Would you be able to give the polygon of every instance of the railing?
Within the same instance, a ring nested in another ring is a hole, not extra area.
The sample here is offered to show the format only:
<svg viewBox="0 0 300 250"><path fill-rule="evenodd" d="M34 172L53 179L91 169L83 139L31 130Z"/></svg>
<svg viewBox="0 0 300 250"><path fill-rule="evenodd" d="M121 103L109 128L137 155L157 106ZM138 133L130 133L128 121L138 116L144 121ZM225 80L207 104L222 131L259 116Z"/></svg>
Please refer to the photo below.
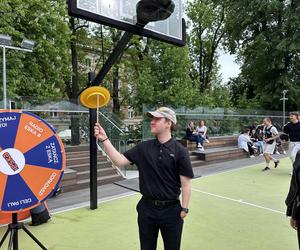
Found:
<svg viewBox="0 0 300 250"><path fill-rule="evenodd" d="M55 100L44 100L40 101L32 97L19 98L15 102L17 110L18 109L34 113L41 117L54 127L55 130L60 134L64 144L68 145L71 144L71 137L72 131L76 131L77 137L73 142L74 145L83 144L89 144L89 110L80 105L76 104L77 100L72 101L59 99ZM125 126L119 118L106 108L102 108L99 113L99 121L105 130L112 143L119 152L124 153L127 149L128 135L125 131ZM125 169L125 175L126 173L126 167Z"/></svg>
<svg viewBox="0 0 300 250"><path fill-rule="evenodd" d="M205 120L206 125L208 128L208 135L213 136L236 135L240 133L243 128L251 126L255 121L261 124L264 117L269 117L273 120L273 125L277 127L278 131L282 129L283 121L283 116L281 111L253 110L230 109L224 108L213 108L199 107L195 109L189 109L182 107L183 108L173 109L175 110L178 122L177 129L175 136L178 138L183 138L185 135L185 130L189 121L194 121L195 126L198 126L199 120ZM143 140L153 137L150 130L150 119L144 116L143 123ZM152 111L156 109L152 107L143 106L143 111L144 115L147 111Z"/></svg>

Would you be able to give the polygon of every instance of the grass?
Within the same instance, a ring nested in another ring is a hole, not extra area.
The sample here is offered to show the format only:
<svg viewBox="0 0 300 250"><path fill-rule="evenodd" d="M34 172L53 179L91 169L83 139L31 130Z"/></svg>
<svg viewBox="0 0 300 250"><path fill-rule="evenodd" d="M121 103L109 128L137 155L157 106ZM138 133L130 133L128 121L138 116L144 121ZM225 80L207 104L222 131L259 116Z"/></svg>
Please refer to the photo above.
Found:
<svg viewBox="0 0 300 250"><path fill-rule="evenodd" d="M289 226L289 221L284 214L285 210L284 201L288 190L290 178L290 163L288 159L284 159L278 169L273 169L267 173L260 172L264 164L256 165L251 167L193 180L193 189L190 207L190 213L185 221L182 245L183 250L269 250L298 250L296 234ZM107 250L129 250L139 249L138 230L136 222L136 214L135 207L141 195L132 196L100 204L98 210L92 211L86 208L82 208L54 215L50 223L34 228L28 227L50 250L102 249ZM24 233L20 233L20 250L30 250L39 249ZM163 249L161 238L157 249ZM2 236L6 228L0 228L0 235Z"/></svg>

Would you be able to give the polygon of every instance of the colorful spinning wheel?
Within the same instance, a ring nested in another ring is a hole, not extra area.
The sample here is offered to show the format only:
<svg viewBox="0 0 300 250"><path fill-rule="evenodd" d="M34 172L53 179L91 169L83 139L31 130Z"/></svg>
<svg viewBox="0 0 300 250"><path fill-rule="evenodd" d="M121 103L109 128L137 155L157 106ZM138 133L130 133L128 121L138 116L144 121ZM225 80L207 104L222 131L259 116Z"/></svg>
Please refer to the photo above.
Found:
<svg viewBox="0 0 300 250"><path fill-rule="evenodd" d="M47 199L57 187L63 175L66 163L65 153L63 145L57 134L49 124L37 116L28 112L15 110L11 112L7 111L0 111L0 211L12 213L29 210Z"/></svg>

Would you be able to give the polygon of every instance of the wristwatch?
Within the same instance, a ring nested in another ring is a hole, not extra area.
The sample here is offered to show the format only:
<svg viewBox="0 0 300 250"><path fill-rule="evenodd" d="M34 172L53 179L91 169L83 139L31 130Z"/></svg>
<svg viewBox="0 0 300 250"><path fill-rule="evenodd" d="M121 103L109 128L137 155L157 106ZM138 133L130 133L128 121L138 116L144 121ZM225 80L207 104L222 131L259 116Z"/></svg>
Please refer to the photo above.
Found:
<svg viewBox="0 0 300 250"><path fill-rule="evenodd" d="M181 208L181 211L185 212L187 214L189 211L189 209L187 208Z"/></svg>

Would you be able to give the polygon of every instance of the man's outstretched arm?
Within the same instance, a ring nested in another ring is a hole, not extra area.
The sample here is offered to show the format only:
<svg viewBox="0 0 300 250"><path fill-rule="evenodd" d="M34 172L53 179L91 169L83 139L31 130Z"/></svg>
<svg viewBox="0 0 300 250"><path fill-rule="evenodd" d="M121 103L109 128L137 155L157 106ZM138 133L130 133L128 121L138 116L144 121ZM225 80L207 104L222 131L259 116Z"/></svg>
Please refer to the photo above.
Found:
<svg viewBox="0 0 300 250"><path fill-rule="evenodd" d="M115 165L119 167L129 165L130 163L130 161L122 154L117 151L108 138L105 131L101 126L99 123L96 123L94 127L94 135L99 141L103 141L104 150L109 157Z"/></svg>

